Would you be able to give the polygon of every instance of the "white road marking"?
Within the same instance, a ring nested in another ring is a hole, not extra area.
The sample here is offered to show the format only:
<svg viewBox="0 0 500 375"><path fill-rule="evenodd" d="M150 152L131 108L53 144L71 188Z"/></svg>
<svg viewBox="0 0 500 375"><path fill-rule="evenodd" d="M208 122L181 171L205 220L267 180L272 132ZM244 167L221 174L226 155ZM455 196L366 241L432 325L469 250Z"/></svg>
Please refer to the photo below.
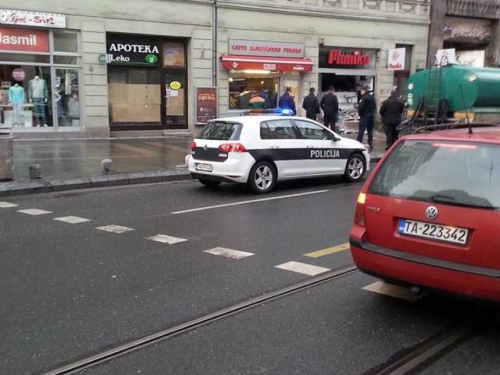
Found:
<svg viewBox="0 0 500 375"><path fill-rule="evenodd" d="M314 195L329 192L329 190L322 190L318 191L310 192L295 194L266 198L238 202L225 204L198 208L172 212L173 215L202 211L206 210L222 208L235 206L249 204L257 203L275 200L285 199L298 197L303 196Z"/></svg>
<svg viewBox="0 0 500 375"><path fill-rule="evenodd" d="M135 230L134 229L122 226L116 225L107 225L109 226L96 227L95 229L108 232L120 234L125 233L131 231Z"/></svg>
<svg viewBox="0 0 500 375"><path fill-rule="evenodd" d="M26 214L35 216L49 214L52 212L48 211L47 211L39 209L28 209L24 210L19 210L18 212Z"/></svg>
<svg viewBox="0 0 500 375"><path fill-rule="evenodd" d="M52 219L54 220L71 224L75 224L87 222L91 222L89 221L91 220L83 218L74 216L69 216L65 217L61 217Z"/></svg>
<svg viewBox="0 0 500 375"><path fill-rule="evenodd" d="M208 253L214 255L221 256L234 259L242 259L251 256L256 255L253 253L245 252L221 247L217 247L212 249L206 250L203 252Z"/></svg>
<svg viewBox="0 0 500 375"><path fill-rule="evenodd" d="M326 272L330 271L330 269L302 263L292 261L287 263L282 264L274 267L276 268L308 275L311 276L315 276L320 274Z"/></svg>
<svg viewBox="0 0 500 375"><path fill-rule="evenodd" d="M0 202L0 208L10 208L19 206L17 204L13 204L8 202Z"/></svg>
<svg viewBox="0 0 500 375"><path fill-rule="evenodd" d="M378 281L374 283L366 286L362 288L364 290L404 300L412 302L418 301L419 297L414 295L409 288L407 288L382 282L383 281Z"/></svg>
<svg viewBox="0 0 500 375"><path fill-rule="evenodd" d="M146 238L148 240L168 244L170 245L178 243L187 241L187 239L178 238L166 235L160 234L158 234L158 235Z"/></svg>

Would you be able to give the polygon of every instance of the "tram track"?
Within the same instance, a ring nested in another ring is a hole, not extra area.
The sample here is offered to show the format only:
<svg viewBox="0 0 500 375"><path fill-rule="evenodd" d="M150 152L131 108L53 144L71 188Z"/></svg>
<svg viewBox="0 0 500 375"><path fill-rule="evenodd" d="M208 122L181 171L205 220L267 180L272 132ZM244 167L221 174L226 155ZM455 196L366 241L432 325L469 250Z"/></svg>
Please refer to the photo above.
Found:
<svg viewBox="0 0 500 375"><path fill-rule="evenodd" d="M246 311L272 301L277 300L309 289L330 282L358 271L357 266L350 266L340 270L328 272L312 278L244 301L231 306L175 326L170 328L153 333L87 357L40 374L41 375L65 375L76 374L84 370L115 360L132 352L168 339L215 322Z"/></svg>

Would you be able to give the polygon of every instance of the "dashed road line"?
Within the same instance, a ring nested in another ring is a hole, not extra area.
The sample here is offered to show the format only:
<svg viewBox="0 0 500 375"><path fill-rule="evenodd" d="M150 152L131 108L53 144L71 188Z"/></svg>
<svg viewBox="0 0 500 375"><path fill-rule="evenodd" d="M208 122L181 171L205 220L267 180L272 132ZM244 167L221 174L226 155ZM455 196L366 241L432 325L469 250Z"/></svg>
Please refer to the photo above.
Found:
<svg viewBox="0 0 500 375"><path fill-rule="evenodd" d="M275 268L308 275L310 276L314 276L330 271L330 269L322 267L292 261L290 262L275 266Z"/></svg>
<svg viewBox="0 0 500 375"><path fill-rule="evenodd" d="M34 216L43 215L52 213L51 211L47 211L39 209L26 209L24 210L20 210L17 212Z"/></svg>
<svg viewBox="0 0 500 375"><path fill-rule="evenodd" d="M233 259L242 259L251 256L256 255L253 253L245 252L221 247L217 247L212 249L206 250L203 252L208 253L214 255L221 256Z"/></svg>
<svg viewBox="0 0 500 375"><path fill-rule="evenodd" d="M313 195L321 194L331 191L329 190L322 190L318 191L287 195L267 198L236 202L232 203L203 207L185 210L173 212L171 214L175 215L196 212L214 209L224 208L229 207L257 203L285 199Z"/></svg>
<svg viewBox="0 0 500 375"><path fill-rule="evenodd" d="M304 256L312 258L319 258L328 255L344 251L349 249L350 247L349 243L345 243L345 244L340 245L309 253L308 254L304 254Z"/></svg>
<svg viewBox="0 0 500 375"><path fill-rule="evenodd" d="M7 202L0 202L0 208L11 208L19 206L16 204L11 203Z"/></svg>
<svg viewBox="0 0 500 375"><path fill-rule="evenodd" d="M147 237L146 240L148 240L162 243L170 245L187 241L187 239L179 238L161 234L159 234L151 237Z"/></svg>
<svg viewBox="0 0 500 375"><path fill-rule="evenodd" d="M77 224L86 222L90 222L91 220L75 216L68 216L64 217L61 217L52 219L54 220L66 223L73 224Z"/></svg>
<svg viewBox="0 0 500 375"><path fill-rule="evenodd" d="M113 233L120 234L125 233L131 231L135 230L134 229L122 226L116 225L110 225L106 226L103 226L94 228L97 230Z"/></svg>
<svg viewBox="0 0 500 375"><path fill-rule="evenodd" d="M374 283L366 286L362 288L364 290L388 296L395 298L413 302L417 301L420 297L413 294L409 288L407 288L382 282L383 281L378 281Z"/></svg>

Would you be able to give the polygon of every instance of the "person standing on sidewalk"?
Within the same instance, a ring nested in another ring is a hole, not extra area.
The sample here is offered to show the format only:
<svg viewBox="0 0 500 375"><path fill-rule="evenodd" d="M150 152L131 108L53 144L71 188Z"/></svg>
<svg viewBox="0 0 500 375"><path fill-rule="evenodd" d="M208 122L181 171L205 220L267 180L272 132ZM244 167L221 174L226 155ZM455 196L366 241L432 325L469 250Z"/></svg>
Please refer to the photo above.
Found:
<svg viewBox="0 0 500 375"><path fill-rule="evenodd" d="M278 107L283 110L291 110L293 113L293 115L296 115L297 113L296 107L294 99L290 94L291 92L291 88L287 86L285 94L282 95L279 99Z"/></svg>
<svg viewBox="0 0 500 375"><path fill-rule="evenodd" d="M335 124L337 119L339 107L339 103L337 98L334 92L334 87L330 86L327 94L321 99L320 106L324 113L324 125L335 131Z"/></svg>
<svg viewBox="0 0 500 375"><path fill-rule="evenodd" d="M402 119L402 115L404 111L404 104L399 100L395 91L393 89L390 96L382 105L380 110L380 114L382 118L383 123L387 138L386 149L387 150L397 141L399 137L399 133L397 128L401 123Z"/></svg>
<svg viewBox="0 0 500 375"><path fill-rule="evenodd" d="M307 118L315 121L317 120L317 116L320 112L320 108L318 100L316 96L315 95L315 89L310 87L309 91L309 95L304 98L303 103L303 109L306 110L306 116Z"/></svg>
<svg viewBox="0 0 500 375"><path fill-rule="evenodd" d="M373 149L373 141L374 119L374 115L376 108L375 98L369 92L369 87L365 86L361 88L360 92L362 96L358 105L358 113L360 117L358 134L357 141L361 143L363 142L363 137L366 130L368 133L368 143L371 152Z"/></svg>

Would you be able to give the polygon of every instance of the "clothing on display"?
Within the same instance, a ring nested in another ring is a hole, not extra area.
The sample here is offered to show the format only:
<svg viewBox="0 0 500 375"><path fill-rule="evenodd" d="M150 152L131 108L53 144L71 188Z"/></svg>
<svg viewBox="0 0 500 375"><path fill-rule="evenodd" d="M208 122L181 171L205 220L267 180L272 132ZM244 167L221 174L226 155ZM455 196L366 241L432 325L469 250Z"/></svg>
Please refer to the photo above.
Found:
<svg viewBox="0 0 500 375"><path fill-rule="evenodd" d="M30 99L33 104L33 112L37 122L37 126L47 126L46 121L46 112L45 107L48 96L48 88L46 82L38 76L35 76L35 78L29 82L29 91Z"/></svg>
<svg viewBox="0 0 500 375"><path fill-rule="evenodd" d="M9 102L13 108L13 115L12 124L15 126L21 124L21 116L23 105L26 101L25 92L24 88L18 84L13 85L15 86L10 87L8 92Z"/></svg>

